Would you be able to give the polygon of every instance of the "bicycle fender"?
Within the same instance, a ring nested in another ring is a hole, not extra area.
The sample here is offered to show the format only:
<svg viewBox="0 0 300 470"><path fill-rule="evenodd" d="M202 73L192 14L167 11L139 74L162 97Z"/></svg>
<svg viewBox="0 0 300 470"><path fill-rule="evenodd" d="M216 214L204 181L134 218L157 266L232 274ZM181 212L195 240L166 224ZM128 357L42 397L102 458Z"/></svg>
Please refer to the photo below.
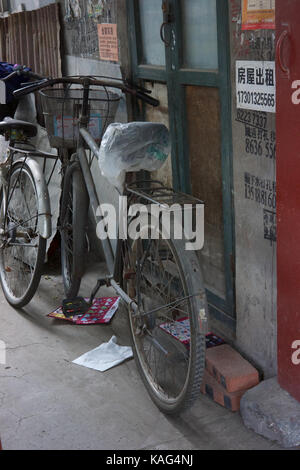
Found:
<svg viewBox="0 0 300 470"><path fill-rule="evenodd" d="M37 194L38 202L38 210L41 215L39 218L38 229L40 236L45 239L49 239L52 233L52 221L51 208L49 194L47 186L45 180L43 172L38 162L31 158L25 158L23 157L19 159L14 163L22 163L26 161L26 163L30 169L32 175L35 182Z"/></svg>

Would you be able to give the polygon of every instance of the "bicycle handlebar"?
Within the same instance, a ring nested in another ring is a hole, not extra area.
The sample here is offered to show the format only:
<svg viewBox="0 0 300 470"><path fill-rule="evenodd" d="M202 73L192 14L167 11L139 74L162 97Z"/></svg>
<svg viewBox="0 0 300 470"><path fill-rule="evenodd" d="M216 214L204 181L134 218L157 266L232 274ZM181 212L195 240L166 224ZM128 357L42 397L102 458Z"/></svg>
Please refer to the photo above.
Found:
<svg viewBox="0 0 300 470"><path fill-rule="evenodd" d="M40 81L32 83L13 92L14 98L19 98L28 94L42 89L48 87L58 84L75 84L85 86L94 86L109 87L119 89L123 92L131 95L155 107L159 106L160 102L154 98L150 97L148 90L142 92L143 88L135 87L133 85L126 83L114 81L108 79L104 79L98 80L92 77L63 77L54 79L50 78L43 78Z"/></svg>
<svg viewBox="0 0 300 470"><path fill-rule="evenodd" d="M0 81L6 82L10 80L16 76L24 75L24 76L35 79L40 80L46 77L43 77L30 71L31 70L26 70L26 67L22 67L18 66L14 71L5 77L0 79L2 80Z"/></svg>

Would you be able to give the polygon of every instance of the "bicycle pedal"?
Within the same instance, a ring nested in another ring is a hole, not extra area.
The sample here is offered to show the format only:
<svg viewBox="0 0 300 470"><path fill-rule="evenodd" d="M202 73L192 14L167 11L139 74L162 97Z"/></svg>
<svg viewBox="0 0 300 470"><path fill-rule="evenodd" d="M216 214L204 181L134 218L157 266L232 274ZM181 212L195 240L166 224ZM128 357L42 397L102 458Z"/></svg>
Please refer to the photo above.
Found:
<svg viewBox="0 0 300 470"><path fill-rule="evenodd" d="M67 318L75 316L80 316L85 314L90 309L91 303L86 301L84 298L80 297L75 297L77 298L69 299L64 299L63 302L62 308L64 316Z"/></svg>

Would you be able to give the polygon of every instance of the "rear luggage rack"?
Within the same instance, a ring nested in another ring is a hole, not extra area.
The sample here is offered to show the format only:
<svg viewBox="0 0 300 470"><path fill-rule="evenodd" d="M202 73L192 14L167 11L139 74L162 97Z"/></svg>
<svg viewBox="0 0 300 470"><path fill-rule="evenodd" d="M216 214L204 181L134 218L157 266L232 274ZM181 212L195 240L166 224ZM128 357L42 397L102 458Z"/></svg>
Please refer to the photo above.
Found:
<svg viewBox="0 0 300 470"><path fill-rule="evenodd" d="M173 189L166 186L161 182L154 180L143 180L126 185L126 189L128 192L137 196L143 200L150 202L152 204L156 204L164 208L168 208L174 204L178 204L182 206L187 204L194 205L200 204L202 205L205 203L199 199L185 193L173 190Z"/></svg>

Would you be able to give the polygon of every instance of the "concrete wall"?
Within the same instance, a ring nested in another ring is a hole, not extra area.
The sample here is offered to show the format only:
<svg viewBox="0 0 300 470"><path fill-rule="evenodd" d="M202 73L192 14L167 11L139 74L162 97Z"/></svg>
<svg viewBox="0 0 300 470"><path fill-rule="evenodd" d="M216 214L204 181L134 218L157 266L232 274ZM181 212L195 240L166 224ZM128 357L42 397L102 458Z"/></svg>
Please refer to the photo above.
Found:
<svg viewBox="0 0 300 470"><path fill-rule="evenodd" d="M275 154L270 153L270 144L275 145L275 114L238 110L236 103L236 83L235 73L237 60L258 61L275 61L275 31L241 31L241 0L230 0L230 7L232 85L232 111L234 178L234 193L236 240L236 276L237 346L264 371L266 376L275 375L276 371L276 236L270 236L270 228L276 229L276 187ZM257 146L262 149L257 152Z"/></svg>

